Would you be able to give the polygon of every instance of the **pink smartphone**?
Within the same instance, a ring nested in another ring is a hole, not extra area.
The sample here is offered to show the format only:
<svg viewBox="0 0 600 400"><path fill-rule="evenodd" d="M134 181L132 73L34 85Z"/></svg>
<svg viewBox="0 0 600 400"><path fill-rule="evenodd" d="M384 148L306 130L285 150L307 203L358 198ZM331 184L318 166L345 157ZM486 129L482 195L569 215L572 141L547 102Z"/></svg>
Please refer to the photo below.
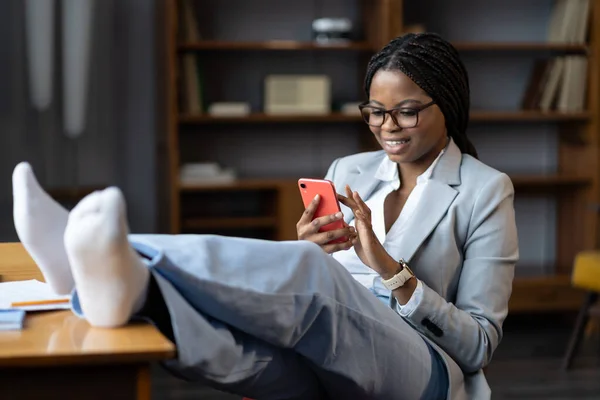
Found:
<svg viewBox="0 0 600 400"><path fill-rule="evenodd" d="M305 209L309 205L316 195L320 195L320 201L314 215L313 219L334 214L341 211L340 205L338 200L333 182L323 179L316 179L302 178L298 180L299 188ZM324 232L344 228L346 225L343 219L338 220L326 225L322 226L319 231ZM348 237L346 236L333 240L328 243L342 243L348 241Z"/></svg>

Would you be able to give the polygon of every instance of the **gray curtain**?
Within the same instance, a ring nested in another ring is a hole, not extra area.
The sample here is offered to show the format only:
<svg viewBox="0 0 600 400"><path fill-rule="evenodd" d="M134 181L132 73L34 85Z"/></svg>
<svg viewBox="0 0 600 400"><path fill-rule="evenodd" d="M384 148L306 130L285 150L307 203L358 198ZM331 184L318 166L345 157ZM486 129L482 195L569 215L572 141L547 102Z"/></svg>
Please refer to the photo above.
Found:
<svg viewBox="0 0 600 400"><path fill-rule="evenodd" d="M19 161L26 160L32 164L44 188L55 188L117 185L124 191L128 204L129 221L134 232L154 232L158 230L157 203L157 135L162 106L158 105L158 95L157 40L161 13L157 12L157 0L98 0L95 9L87 126L82 136L74 141L63 134L62 121L60 12L56 12L56 35L55 73L53 101L49 110L41 113L32 108L29 98L25 41L23 1L19 0L1 0L0 5L0 163L0 241L16 240L12 216L12 200L11 177L12 169Z"/></svg>

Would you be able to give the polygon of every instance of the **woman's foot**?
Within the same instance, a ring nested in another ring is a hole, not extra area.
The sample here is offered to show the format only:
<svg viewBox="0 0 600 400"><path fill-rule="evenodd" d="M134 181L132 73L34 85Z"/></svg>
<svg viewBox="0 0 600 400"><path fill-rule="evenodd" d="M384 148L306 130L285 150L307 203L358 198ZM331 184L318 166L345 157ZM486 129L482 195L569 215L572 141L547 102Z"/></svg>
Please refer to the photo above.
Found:
<svg viewBox="0 0 600 400"><path fill-rule="evenodd" d="M48 195L41 187L35 177L31 167L28 163L22 162L15 167L12 177L13 191L13 213L14 223L19 239L40 269L46 281L56 294L68 294L73 290L74 283L65 249L63 243L63 237L68 218L68 211Z"/></svg>
<svg viewBox="0 0 600 400"><path fill-rule="evenodd" d="M133 314L140 310L145 301L149 278L149 271L128 241L129 230L126 219L125 201L119 189L109 188L103 191L92 193L83 199L70 213L64 237L64 244L68 255L82 310L85 317L92 326L101 327L116 327L127 323Z"/></svg>

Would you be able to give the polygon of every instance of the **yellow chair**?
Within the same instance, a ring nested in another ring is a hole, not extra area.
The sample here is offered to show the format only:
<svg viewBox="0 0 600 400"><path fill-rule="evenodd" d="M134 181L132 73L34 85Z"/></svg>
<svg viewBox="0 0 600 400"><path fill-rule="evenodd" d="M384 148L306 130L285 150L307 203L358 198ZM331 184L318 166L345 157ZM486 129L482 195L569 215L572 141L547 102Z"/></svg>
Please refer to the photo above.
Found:
<svg viewBox="0 0 600 400"><path fill-rule="evenodd" d="M588 295L582 305L571 337L568 345L566 354L563 360L563 369L565 370L570 367L573 357L577 350L580 341L584 333L585 328L591 316L600 317L600 308L594 306L598 299L600 294L600 251L585 251L578 254L575 258L574 267L571 280L573 286L587 291Z"/></svg>

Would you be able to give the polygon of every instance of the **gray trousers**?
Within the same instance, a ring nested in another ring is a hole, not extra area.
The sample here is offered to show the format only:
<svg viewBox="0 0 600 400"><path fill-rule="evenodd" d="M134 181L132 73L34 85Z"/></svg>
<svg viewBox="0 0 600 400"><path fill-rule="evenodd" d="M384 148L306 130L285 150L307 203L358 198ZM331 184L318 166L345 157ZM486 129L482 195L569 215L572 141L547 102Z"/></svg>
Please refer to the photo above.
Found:
<svg viewBox="0 0 600 400"><path fill-rule="evenodd" d="M152 320L161 330L171 332L177 347L177 359L165 363L168 369L186 379L202 381L215 388L261 400L266 399L444 399L449 383L442 360L408 323L358 282L334 259L314 244L303 241L277 242L206 235L130 235L133 247L149 261L156 292L150 291L148 296L161 297L168 311L169 326ZM79 308L76 292L72 305L76 313Z"/></svg>

